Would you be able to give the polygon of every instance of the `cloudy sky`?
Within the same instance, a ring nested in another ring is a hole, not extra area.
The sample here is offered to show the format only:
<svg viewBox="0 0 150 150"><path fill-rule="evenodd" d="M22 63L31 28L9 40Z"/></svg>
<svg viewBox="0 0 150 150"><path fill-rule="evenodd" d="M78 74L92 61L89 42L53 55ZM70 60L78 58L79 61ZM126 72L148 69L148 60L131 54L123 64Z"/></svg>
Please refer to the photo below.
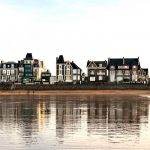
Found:
<svg viewBox="0 0 150 150"><path fill-rule="evenodd" d="M63 54L66 60L74 60L86 73L86 64L87 60L104 60L110 57L140 57L142 67L146 67L150 68L150 57L149 53L150 49L150 0L0 0L0 60L8 61L13 60L17 61L25 57L27 52L32 52L34 57L45 61L46 67L51 70L52 73L55 74L55 64L56 58L59 54Z"/></svg>

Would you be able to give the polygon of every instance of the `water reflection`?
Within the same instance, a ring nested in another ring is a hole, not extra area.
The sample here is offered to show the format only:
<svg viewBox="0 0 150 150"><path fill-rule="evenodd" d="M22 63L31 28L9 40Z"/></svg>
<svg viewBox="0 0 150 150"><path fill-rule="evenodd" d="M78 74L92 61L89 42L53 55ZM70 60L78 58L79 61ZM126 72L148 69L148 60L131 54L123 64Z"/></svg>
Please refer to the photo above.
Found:
<svg viewBox="0 0 150 150"><path fill-rule="evenodd" d="M114 149L147 149L150 147L149 140L150 129L149 118L149 99L140 97L116 96L47 96L28 96L0 96L0 149L44 149Z"/></svg>

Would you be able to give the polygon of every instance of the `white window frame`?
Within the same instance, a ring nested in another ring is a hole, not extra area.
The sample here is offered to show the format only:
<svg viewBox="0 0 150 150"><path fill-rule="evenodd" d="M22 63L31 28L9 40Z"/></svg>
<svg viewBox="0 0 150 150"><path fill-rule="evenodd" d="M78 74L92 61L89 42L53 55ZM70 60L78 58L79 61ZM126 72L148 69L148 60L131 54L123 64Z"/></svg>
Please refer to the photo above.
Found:
<svg viewBox="0 0 150 150"><path fill-rule="evenodd" d="M95 77L90 77L90 81L95 81Z"/></svg>
<svg viewBox="0 0 150 150"><path fill-rule="evenodd" d="M59 69L62 69L62 65L59 65Z"/></svg>
<svg viewBox="0 0 150 150"><path fill-rule="evenodd" d="M99 67L102 68L102 64L99 64Z"/></svg>
<svg viewBox="0 0 150 150"><path fill-rule="evenodd" d="M3 70L3 74L6 74L6 70Z"/></svg>
<svg viewBox="0 0 150 150"><path fill-rule="evenodd" d="M11 70L11 74L15 74L15 70Z"/></svg>
<svg viewBox="0 0 150 150"><path fill-rule="evenodd" d="M75 75L73 75L73 80L77 80L77 76Z"/></svg>
<svg viewBox="0 0 150 150"><path fill-rule="evenodd" d="M10 73L10 70L7 70L7 74L9 77Z"/></svg>
<svg viewBox="0 0 150 150"><path fill-rule="evenodd" d="M77 69L73 69L73 74L77 74Z"/></svg>
<svg viewBox="0 0 150 150"><path fill-rule="evenodd" d="M99 76L99 81L102 81L103 79L103 77L101 76Z"/></svg>

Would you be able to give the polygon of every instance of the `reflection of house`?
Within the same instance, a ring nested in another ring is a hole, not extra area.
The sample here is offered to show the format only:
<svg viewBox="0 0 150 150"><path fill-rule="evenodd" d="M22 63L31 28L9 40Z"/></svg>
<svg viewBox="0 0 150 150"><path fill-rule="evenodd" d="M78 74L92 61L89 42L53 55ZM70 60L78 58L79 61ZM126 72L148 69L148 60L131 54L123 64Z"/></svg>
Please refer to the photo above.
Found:
<svg viewBox="0 0 150 150"><path fill-rule="evenodd" d="M26 58L20 61L19 62L19 82L30 82L39 81L41 80L41 76L42 72L44 72L45 71L44 62L37 59L33 59L32 54L33 53L27 53Z"/></svg>
<svg viewBox="0 0 150 150"><path fill-rule="evenodd" d="M14 82L18 81L18 63L14 62L1 62L0 67L0 81L3 82Z"/></svg>
<svg viewBox="0 0 150 150"><path fill-rule="evenodd" d="M91 81L106 81L107 79L107 63L106 59L105 61L90 61L88 60L87 64L87 68L88 80Z"/></svg>
<svg viewBox="0 0 150 150"><path fill-rule="evenodd" d="M108 77L110 82L113 82L118 81L116 82L123 81L138 81L139 76L140 64L139 58L116 58L118 59L114 58L109 58L108 61Z"/></svg>
<svg viewBox="0 0 150 150"><path fill-rule="evenodd" d="M81 81L81 76L82 70L72 61L73 62L68 61L64 61L64 59L63 55L60 55L60 56L56 58L56 74L57 82L72 82L76 83Z"/></svg>

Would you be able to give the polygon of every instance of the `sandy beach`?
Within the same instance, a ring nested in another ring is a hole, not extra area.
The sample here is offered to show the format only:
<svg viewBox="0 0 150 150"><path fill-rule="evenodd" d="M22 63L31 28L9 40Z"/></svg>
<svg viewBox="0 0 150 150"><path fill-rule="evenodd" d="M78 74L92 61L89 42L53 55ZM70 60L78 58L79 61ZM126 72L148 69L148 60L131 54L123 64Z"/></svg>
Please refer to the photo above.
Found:
<svg viewBox="0 0 150 150"><path fill-rule="evenodd" d="M45 90L41 91L25 90L13 90L15 91L11 90L13 91L0 91L0 95L51 95L49 96L54 95L63 95L61 96L66 95L128 95L145 96L150 96L150 90Z"/></svg>

